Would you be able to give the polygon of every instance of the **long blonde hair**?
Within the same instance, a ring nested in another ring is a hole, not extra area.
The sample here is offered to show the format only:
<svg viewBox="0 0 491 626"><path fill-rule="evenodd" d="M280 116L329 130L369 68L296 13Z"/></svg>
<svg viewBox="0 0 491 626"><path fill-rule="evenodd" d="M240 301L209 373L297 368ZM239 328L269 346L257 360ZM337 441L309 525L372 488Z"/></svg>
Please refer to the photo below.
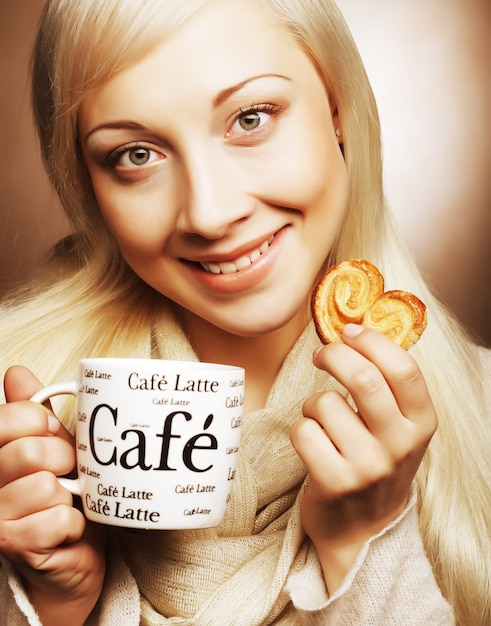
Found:
<svg viewBox="0 0 491 626"><path fill-rule="evenodd" d="M6 302L0 318L0 352L3 366L21 362L30 367L46 382L72 375L81 356L150 355L151 330L158 312L158 297L127 267L101 217L76 139L77 112L84 95L98 84L149 52L164 36L198 9L207 0L55 0L47 4L36 44L33 68L33 103L46 169L73 225L74 236L56 247L49 262L29 286ZM261 0L285 26L312 59L338 107L343 133L343 148L350 179L350 198L347 218L326 264L353 257L368 258L378 265L386 277L387 286L415 291L428 305L429 327L412 352L424 373L439 416L439 427L417 476L420 493L420 525L424 543L443 594L452 603L460 626L491 624L491 472L489 436L476 353L462 330L426 287L395 228L383 196L380 130L376 105L359 55L339 11L330 0Z"/></svg>

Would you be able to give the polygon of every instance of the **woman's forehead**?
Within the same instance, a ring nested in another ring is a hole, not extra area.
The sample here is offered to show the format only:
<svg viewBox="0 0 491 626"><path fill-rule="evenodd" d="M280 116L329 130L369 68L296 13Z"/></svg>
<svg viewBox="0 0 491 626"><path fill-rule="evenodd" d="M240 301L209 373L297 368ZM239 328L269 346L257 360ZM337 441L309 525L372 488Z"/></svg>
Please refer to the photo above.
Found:
<svg viewBox="0 0 491 626"><path fill-rule="evenodd" d="M86 98L82 106L84 116L90 115L90 107L94 107L94 115L101 118L113 114L115 107L123 111L131 105L132 109L145 105L147 99L156 102L174 100L179 96L187 101L201 96L214 103L226 97L230 91L234 91L253 82L260 88L260 77L282 77L287 80L293 75L311 70L313 65L290 33L280 25L263 7L261 2L253 1L250 6L246 0L214 0L209 2L184 23L167 36L142 59L132 64L102 84ZM239 12L238 6L245 8Z"/></svg>

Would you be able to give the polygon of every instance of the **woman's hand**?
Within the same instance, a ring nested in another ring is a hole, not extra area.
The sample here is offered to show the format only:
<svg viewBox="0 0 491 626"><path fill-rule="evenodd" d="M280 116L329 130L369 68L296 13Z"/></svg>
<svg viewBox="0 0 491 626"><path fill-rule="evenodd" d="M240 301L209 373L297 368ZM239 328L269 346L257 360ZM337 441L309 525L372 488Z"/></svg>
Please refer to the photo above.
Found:
<svg viewBox="0 0 491 626"><path fill-rule="evenodd" d="M315 366L327 371L349 390L357 408L353 410L346 400L336 392L323 392L310 397L304 404L304 418L294 425L291 434L292 443L309 470L309 483L302 504L301 515L304 528L315 546L331 593L340 585L364 543L397 517L407 505L411 484L437 425L437 418L422 374L413 358L380 333L349 324L343 332L344 343L328 344L314 354Z"/></svg>
<svg viewBox="0 0 491 626"><path fill-rule="evenodd" d="M27 592L43 624L83 624L97 602L103 583L105 567L103 530L87 525L82 513L72 506L72 495L58 483L56 476L71 473L75 464L74 440L47 408L27 400L42 386L30 371L21 367L10 368L5 377L5 392L8 403L0 406L0 553L11 562L23 577Z"/></svg>

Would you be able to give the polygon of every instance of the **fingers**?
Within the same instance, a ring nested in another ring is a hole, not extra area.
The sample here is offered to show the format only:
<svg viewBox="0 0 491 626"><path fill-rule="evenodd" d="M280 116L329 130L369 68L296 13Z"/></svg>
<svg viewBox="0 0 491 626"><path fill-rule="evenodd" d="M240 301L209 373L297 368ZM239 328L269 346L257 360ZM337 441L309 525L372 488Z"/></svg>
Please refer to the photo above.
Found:
<svg viewBox="0 0 491 626"><path fill-rule="evenodd" d="M8 521L15 520L40 512L44 509L59 505L72 506L72 495L60 485L53 473L46 471L41 471L34 474L28 475L6 485L0 491L0 505L3 519ZM18 497L22 493L26 497Z"/></svg>
<svg viewBox="0 0 491 626"><path fill-rule="evenodd" d="M375 434L390 436L398 432L397 429L408 425L407 420L417 425L424 430L426 434L433 433L436 427L436 417L428 390L420 369L412 357L382 334L370 329L349 326L345 328L344 343L330 344L315 354L315 364L330 373L349 390L361 416L369 429ZM358 334L350 333L361 330Z"/></svg>
<svg viewBox="0 0 491 626"><path fill-rule="evenodd" d="M36 436L48 436L51 432L51 427L48 413L45 408L34 403L26 402L16 402L14 403L0 406L0 448L10 442L23 437Z"/></svg>
<svg viewBox="0 0 491 626"><path fill-rule="evenodd" d="M2 523L2 553L13 561L37 569L42 569L46 562L58 551L54 550L63 544L76 542L82 536L85 526L85 521L83 515L73 507L61 504L53 506L14 521L7 521Z"/></svg>
<svg viewBox="0 0 491 626"><path fill-rule="evenodd" d="M33 394L41 389L43 385L30 370L22 366L13 366L6 372L4 380L4 389L7 402L13 402L23 400L28 400Z"/></svg>
<svg viewBox="0 0 491 626"><path fill-rule="evenodd" d="M42 411L41 405L33 404L30 409L25 405L19 405L15 416L10 408L6 410L0 406L0 446L3 446L2 433L15 433L14 438L23 436L52 434L62 438L72 444L74 440L72 436L53 414L49 400L43 406L48 410ZM5 373L4 386L6 399L10 406L16 403L28 401L34 393L43 388L42 384L30 370L22 366L13 366ZM11 418L8 422L2 423L6 419Z"/></svg>
<svg viewBox="0 0 491 626"><path fill-rule="evenodd" d="M398 471L409 479L404 481L408 484L436 427L436 416L424 379L417 365L410 355L377 331L357 327L361 332L345 337L345 343L332 343L318 350L314 356L314 363L335 377L350 393L356 406L357 411L337 392L324 392L315 394L306 400L303 407L304 418L295 424L291 433L292 442L308 468L313 484L332 495L350 492L384 480Z"/></svg>
<svg viewBox="0 0 491 626"><path fill-rule="evenodd" d="M6 395L10 402L0 406L0 487L25 476L44 470L60 476L71 471L75 463L75 456L73 448L73 438L51 413L48 409L39 404L24 399L41 386L35 376L24 367L13 367L5 375L5 385Z"/></svg>
<svg viewBox="0 0 491 626"><path fill-rule="evenodd" d="M307 417L298 420L294 423L290 431L291 443L309 471L310 477L310 487L319 491L317 495L321 497L336 491L342 492L347 486L344 482L347 476L349 468L345 458L340 452L332 440L336 438L325 431L318 420ZM339 480L344 481L341 485ZM322 488L323 484L327 487Z"/></svg>
<svg viewBox="0 0 491 626"><path fill-rule="evenodd" d="M354 412L345 399L336 392L316 393L304 402L303 413L307 423L303 427L302 437L310 440L305 442L307 448L312 451L313 458L319 459L326 433L336 453L345 456L349 456L354 453L356 454L357 442L367 434L366 427L358 414Z"/></svg>
<svg viewBox="0 0 491 626"><path fill-rule="evenodd" d="M0 487L21 477L45 470L57 475L64 475L69 473L75 465L75 453L73 447L67 442L57 437L21 437L0 448Z"/></svg>
<svg viewBox="0 0 491 626"><path fill-rule="evenodd" d="M333 498L359 490L390 475L394 470L397 462L394 454L376 437L367 428L364 422L343 397L336 392L317 393L304 403L303 411L305 417L294 424L290 432L292 444L308 468L311 479L310 484L319 497Z"/></svg>

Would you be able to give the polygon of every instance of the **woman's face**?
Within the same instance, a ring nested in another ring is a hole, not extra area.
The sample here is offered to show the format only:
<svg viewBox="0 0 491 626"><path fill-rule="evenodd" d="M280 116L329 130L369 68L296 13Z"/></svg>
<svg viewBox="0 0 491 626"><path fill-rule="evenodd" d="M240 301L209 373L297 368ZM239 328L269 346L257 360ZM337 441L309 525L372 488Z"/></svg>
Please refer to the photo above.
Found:
<svg viewBox="0 0 491 626"><path fill-rule="evenodd" d="M311 61L256 0L212 0L144 59L113 77L85 98L79 113L79 137L100 209L127 262L146 283L178 304L188 322L197 316L228 333L257 337L291 324L305 325L311 288L340 229L347 205L348 188L346 168L335 133L337 113Z"/></svg>

